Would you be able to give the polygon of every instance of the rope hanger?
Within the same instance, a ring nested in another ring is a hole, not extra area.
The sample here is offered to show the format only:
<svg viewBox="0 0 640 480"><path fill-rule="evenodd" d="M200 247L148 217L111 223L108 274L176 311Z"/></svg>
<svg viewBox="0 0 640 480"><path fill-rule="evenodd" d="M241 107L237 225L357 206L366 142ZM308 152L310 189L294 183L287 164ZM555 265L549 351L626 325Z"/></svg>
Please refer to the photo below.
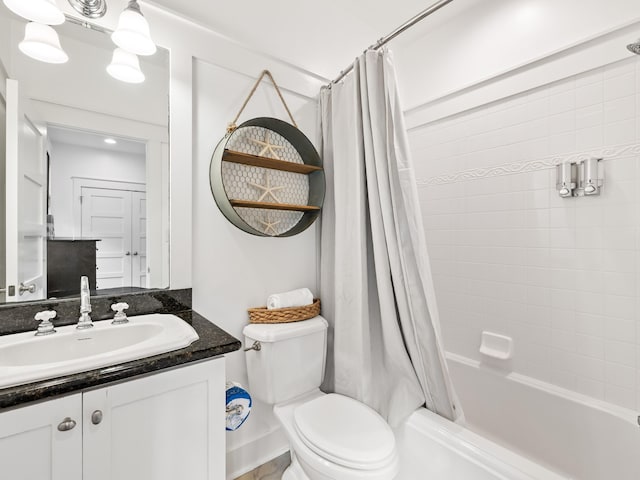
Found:
<svg viewBox="0 0 640 480"><path fill-rule="evenodd" d="M232 133L237 127L236 123L243 111L254 94L263 78L266 76L270 79L282 103L291 120L291 122L297 129L298 127L281 92L272 75L268 70L263 70L261 74L247 97L233 121L228 125L227 130L228 133Z"/></svg>

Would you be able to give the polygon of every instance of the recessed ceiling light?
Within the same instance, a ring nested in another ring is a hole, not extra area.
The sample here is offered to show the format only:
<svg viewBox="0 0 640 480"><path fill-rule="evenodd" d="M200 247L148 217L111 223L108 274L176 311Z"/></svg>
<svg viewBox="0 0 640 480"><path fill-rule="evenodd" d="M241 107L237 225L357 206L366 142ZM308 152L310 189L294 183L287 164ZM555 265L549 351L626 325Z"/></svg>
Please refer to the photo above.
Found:
<svg viewBox="0 0 640 480"><path fill-rule="evenodd" d="M118 142L115 139L111 138L108 138L104 139L104 142L111 145L115 144Z"/></svg>

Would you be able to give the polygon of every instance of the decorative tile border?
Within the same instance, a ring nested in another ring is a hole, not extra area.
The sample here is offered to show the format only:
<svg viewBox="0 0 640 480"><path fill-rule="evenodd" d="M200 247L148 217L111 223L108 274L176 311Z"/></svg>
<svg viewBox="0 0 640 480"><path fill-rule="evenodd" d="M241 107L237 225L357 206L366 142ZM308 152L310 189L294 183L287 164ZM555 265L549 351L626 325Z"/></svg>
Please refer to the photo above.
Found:
<svg viewBox="0 0 640 480"><path fill-rule="evenodd" d="M471 169L450 174L432 177L424 179L418 179L416 183L420 187L448 184L494 177L499 176L516 174L553 168L560 163L581 161L586 159L595 157L607 160L635 155L640 155L640 143L631 144L608 147L588 152L574 153L563 156L552 156L534 160L527 162L515 162L491 167Z"/></svg>

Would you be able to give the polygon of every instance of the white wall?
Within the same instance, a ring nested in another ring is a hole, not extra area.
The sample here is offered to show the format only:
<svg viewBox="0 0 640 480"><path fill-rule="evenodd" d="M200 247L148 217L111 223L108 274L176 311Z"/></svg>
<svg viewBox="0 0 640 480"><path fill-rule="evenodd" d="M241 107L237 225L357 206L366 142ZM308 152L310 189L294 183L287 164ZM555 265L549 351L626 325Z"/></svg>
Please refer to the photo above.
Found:
<svg viewBox="0 0 640 480"><path fill-rule="evenodd" d="M289 238L263 238L250 235L231 225L219 211L211 194L209 183L209 165L214 148L224 135L227 124L232 120L256 79L197 60L194 65L195 100L194 105L195 158L193 179L194 207L193 254L194 258L193 283L193 308L238 338L242 339L242 329L248 322L247 308L264 305L268 294L306 286L316 292L316 258L315 225L300 235ZM269 406L256 401L250 418L240 430L227 433L228 477L231 478L287 450L287 443ZM284 120L288 119L274 90L266 82L258 90L239 122L258 116L273 116ZM285 97L301 128L311 139L315 133L315 100L285 92ZM228 355L227 378L248 385L243 352Z"/></svg>
<svg viewBox="0 0 640 480"><path fill-rule="evenodd" d="M465 7L462 13L444 22L437 23L440 13L436 13L433 20L428 18L391 42L390 46L396 56L401 94L406 108L410 111L434 101L489 80L499 80L502 75L509 76L543 62L571 47L640 20L640 3L634 0L457 0L442 10ZM625 45L638 38L638 29L627 32Z"/></svg>
<svg viewBox="0 0 640 480"><path fill-rule="evenodd" d="M628 53L625 46L640 37L640 4L633 2L492 2L471 12L402 50L400 43L395 50L407 113L428 243L447 350L482 361L478 349L482 329L506 334L515 338L515 359L502 367L631 409L640 408L640 284L640 248L638 180L640 161L640 59ZM604 157L605 187L601 197L562 199L555 193L555 163L590 156Z"/></svg>
<svg viewBox="0 0 640 480"><path fill-rule="evenodd" d="M54 216L56 237L74 237L73 198L73 177L80 177L110 181L131 182L145 184L146 179L145 156L54 142L52 142L50 153L51 177L51 212Z"/></svg>

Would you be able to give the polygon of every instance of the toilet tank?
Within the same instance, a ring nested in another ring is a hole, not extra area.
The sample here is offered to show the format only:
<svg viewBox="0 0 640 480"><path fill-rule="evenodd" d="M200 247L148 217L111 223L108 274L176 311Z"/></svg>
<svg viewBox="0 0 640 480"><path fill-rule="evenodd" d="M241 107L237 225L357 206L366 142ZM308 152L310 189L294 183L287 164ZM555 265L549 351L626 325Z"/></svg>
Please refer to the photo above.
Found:
<svg viewBox="0 0 640 480"><path fill-rule="evenodd" d="M249 324L244 328L245 348L250 347L256 341L261 343L260 351L252 350L245 352L249 382L249 390L253 397L268 404L274 404L287 401L319 388L323 380L326 355L327 322L321 315L311 319L297 322L277 324Z"/></svg>

